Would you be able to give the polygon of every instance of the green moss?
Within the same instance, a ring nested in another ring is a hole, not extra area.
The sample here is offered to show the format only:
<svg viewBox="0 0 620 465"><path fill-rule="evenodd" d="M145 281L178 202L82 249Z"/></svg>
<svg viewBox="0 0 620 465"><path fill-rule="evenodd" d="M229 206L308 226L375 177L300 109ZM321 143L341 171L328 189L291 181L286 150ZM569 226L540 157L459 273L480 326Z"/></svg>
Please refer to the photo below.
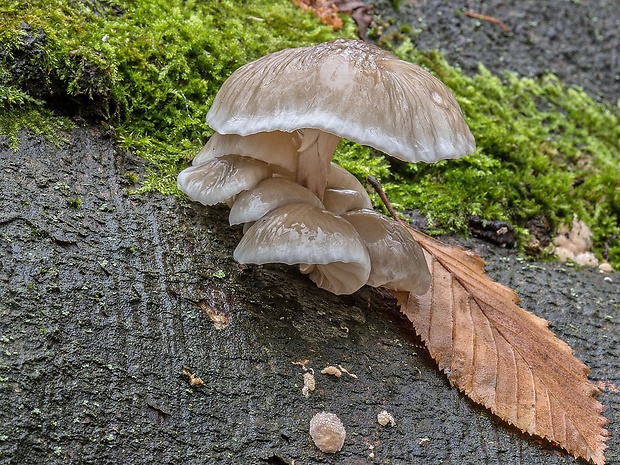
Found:
<svg viewBox="0 0 620 465"><path fill-rule="evenodd" d="M76 209L80 209L82 206L82 200L78 197L77 197L69 200L68 203L69 206Z"/></svg>
<svg viewBox="0 0 620 465"><path fill-rule="evenodd" d="M175 176L212 133L203 120L217 90L236 67L274 50L329 40L339 36L353 36L353 24L346 18L344 30L337 34L287 0L93 0L78 2L71 0L21 0L0 8L0 107L0 129L17 143L16 132L22 125L48 135L71 126L69 120L58 115L105 122L115 128L120 141L148 161L148 175L141 185L141 191L155 190L175 194ZM518 226L523 244L527 236L526 223L536 216L546 217L554 228L578 216L594 230L597 254L605 252L614 266L620 269L620 108L594 101L580 89L563 86L553 75L535 81L507 74L498 78L482 67L475 76L467 76L447 63L438 53L418 53L404 37L410 32L406 30L379 39L384 46L392 46L399 56L422 65L443 80L455 92L478 143L478 153L460 160L440 162L434 165L408 165L382 156L371 149L345 141L340 144L335 159L361 179L371 174L380 179L393 202L400 209L420 209L441 232L465 232L467 215L476 214L485 219L502 219Z"/></svg>
<svg viewBox="0 0 620 465"><path fill-rule="evenodd" d="M57 145L60 141L64 140L63 133L76 126L73 122L67 118L59 117L52 111L32 104L23 104L21 107L6 105L0 113L0 132L8 136L11 145L13 149L17 149L18 142L17 131L22 128L27 128L36 133L44 136L53 143Z"/></svg>
<svg viewBox="0 0 620 465"><path fill-rule="evenodd" d="M139 180L139 178L137 174L132 172L128 172L124 174L125 179L131 184L136 184Z"/></svg>
<svg viewBox="0 0 620 465"><path fill-rule="evenodd" d="M336 35L331 28L319 24L317 18L303 12L288 0L211 0L207 2L176 0L126 0L79 2L68 0L33 0L16 2L0 9L0 21L3 25L0 38L0 102L15 111L11 117L0 119L0 128L15 138L15 129L23 123L39 132L50 132L54 125L49 121L50 112L105 120L115 127L120 141L149 162L151 170L142 186L142 190L157 190L168 193L175 192L176 173L211 133L203 119L215 94L223 82L237 67L272 51L329 40L339 36L354 36L352 21L346 20L344 29ZM17 124L14 116L18 113L24 115Z"/></svg>

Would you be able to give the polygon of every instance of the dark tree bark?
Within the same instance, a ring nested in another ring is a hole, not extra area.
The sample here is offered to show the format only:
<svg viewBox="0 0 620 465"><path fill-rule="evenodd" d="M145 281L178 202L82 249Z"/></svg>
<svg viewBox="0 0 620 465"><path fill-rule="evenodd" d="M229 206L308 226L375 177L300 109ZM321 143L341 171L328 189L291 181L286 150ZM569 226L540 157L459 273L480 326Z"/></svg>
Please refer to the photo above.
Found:
<svg viewBox="0 0 620 465"><path fill-rule="evenodd" d="M159 195L129 196L131 173L143 174L142 164L132 155L120 150L101 129L75 129L59 147L23 131L17 152L2 138L0 145L0 464L288 463L555 464L578 463L559 449L514 430L449 386L387 291L365 288L351 296L335 296L320 290L292 266L241 267L232 260L232 252L242 233L227 224L227 208L207 208ZM617 276L605 276L594 270L577 270L562 264L522 262L513 252L470 239L461 243L483 255L493 278L515 289L522 298L524 307L551 321L551 328L574 348L577 356L592 368L591 378L602 388L611 437L607 463L620 463L618 442L620 295ZM349 432L342 452L328 456L317 451L307 434L310 417L323 409L338 414ZM302 395L303 361L307 370L314 370L317 388L307 399ZM357 377L337 378L319 374L323 367L340 364ZM379 427L375 415L385 409L396 419L396 426ZM204 381L204 387L191 387L181 371L185 366ZM213 320L224 319L225 328L219 330Z"/></svg>
<svg viewBox="0 0 620 465"><path fill-rule="evenodd" d="M617 51L620 46L620 3L616 0L521 0L517 2L506 2L502 0L455 0L449 1L427 0L404 1L384 0L366 0L381 17L394 19L393 30L400 30L406 23L414 33L414 45L421 50L439 50L452 65L458 65L469 74L475 74L481 62L495 74L510 72L526 77L539 77L551 72L566 83L584 88L590 95L600 97L615 105L620 97L619 73L620 61ZM471 13L482 15L484 20L467 15ZM393 7L394 3L401 4L396 12ZM502 21L502 26L492 21Z"/></svg>

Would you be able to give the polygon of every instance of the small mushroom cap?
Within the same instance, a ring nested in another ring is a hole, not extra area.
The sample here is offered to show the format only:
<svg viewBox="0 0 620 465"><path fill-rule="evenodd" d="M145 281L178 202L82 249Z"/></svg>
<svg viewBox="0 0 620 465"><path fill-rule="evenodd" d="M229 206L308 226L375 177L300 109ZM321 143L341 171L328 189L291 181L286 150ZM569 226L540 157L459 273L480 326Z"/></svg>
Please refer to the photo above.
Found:
<svg viewBox="0 0 620 465"><path fill-rule="evenodd" d="M310 422L310 427L309 432L315 444L322 452L329 453L334 453L341 450L346 438L346 431L340 419L335 414L326 412L319 412L313 416Z"/></svg>
<svg viewBox="0 0 620 465"><path fill-rule="evenodd" d="M327 188L324 193L323 201L325 208L335 214L340 215L351 210L366 209L372 209L372 204L367 194L365 196L356 190L344 189L335 189Z"/></svg>
<svg viewBox="0 0 620 465"><path fill-rule="evenodd" d="M310 277L320 287L336 294L349 294L354 292L365 284L370 273L370 258L367 250L353 226L342 218L312 205L300 203L294 203L277 208L254 223L246 232L234 252L234 258L240 263L251 263L255 264L276 263L312 265Z"/></svg>
<svg viewBox="0 0 620 465"><path fill-rule="evenodd" d="M326 188L328 188L356 190L367 195L367 191L358 179L346 169L336 163L332 162L330 165L330 170L328 176Z"/></svg>
<svg viewBox="0 0 620 465"><path fill-rule="evenodd" d="M408 291L420 295L427 292L431 283L431 275L421 247L408 232L405 226L373 210L357 210L341 215L356 228L369 252L371 260L371 272L369 277L368 284L375 287L384 286L397 291Z"/></svg>
<svg viewBox="0 0 620 465"><path fill-rule="evenodd" d="M297 151L301 144L302 136L299 132L286 132L274 131L272 132L262 132L245 136L234 134L224 134L214 133L192 162L194 166L227 154L236 154L257 159L284 169L283 174L296 172L298 157Z"/></svg>
<svg viewBox="0 0 620 465"><path fill-rule="evenodd" d="M326 209L338 215L351 210L364 209L372 209L372 204L369 196L366 190L356 177L342 167L332 162L331 167L328 177L327 188L324 193L323 200Z"/></svg>
<svg viewBox="0 0 620 465"><path fill-rule="evenodd" d="M232 225L256 221L271 211L286 204L295 203L307 203L321 209L324 209L322 202L308 189L298 184L286 179L278 177L272 177L262 181L252 189L241 193L236 199L230 211L229 220L230 224Z"/></svg>
<svg viewBox="0 0 620 465"><path fill-rule="evenodd" d="M205 205L212 205L227 201L237 194L253 187L262 180L273 175L268 163L238 155L226 155L208 161L202 164L187 168L178 175L177 186L182 191L193 201L197 201Z"/></svg>
<svg viewBox="0 0 620 465"><path fill-rule="evenodd" d="M207 123L219 133L244 135L275 130L289 132L306 128L316 129L368 145L405 161L419 161L432 162L446 158L456 158L475 151L475 143L455 98L443 83L423 69L371 44L356 40L339 39L312 46L284 50L267 55L236 70L220 89L207 115Z"/></svg>

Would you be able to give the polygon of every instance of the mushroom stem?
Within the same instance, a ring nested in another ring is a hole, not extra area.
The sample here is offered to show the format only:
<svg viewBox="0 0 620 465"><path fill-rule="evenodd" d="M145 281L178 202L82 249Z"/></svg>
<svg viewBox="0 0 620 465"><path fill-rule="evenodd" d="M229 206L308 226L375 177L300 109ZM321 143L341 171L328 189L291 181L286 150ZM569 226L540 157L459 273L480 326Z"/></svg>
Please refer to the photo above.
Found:
<svg viewBox="0 0 620 465"><path fill-rule="evenodd" d="M296 182L311 190L318 198L322 200L327 183L327 179L330 169L330 164L334 153L341 137L316 129L305 129L300 147L298 150L299 158Z"/></svg>

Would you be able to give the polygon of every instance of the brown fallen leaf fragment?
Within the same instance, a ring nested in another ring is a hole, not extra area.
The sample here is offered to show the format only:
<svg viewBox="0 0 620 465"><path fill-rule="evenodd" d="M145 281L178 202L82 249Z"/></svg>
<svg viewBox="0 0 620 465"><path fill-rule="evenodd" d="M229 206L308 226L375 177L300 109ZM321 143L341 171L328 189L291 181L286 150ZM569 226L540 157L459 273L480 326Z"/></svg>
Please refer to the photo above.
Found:
<svg viewBox="0 0 620 465"><path fill-rule="evenodd" d="M366 4L360 1L354 0L340 0L335 2L340 12L349 14L357 24L359 32L359 37L363 39L365 38L367 29L373 21L373 18L371 14L372 10L372 6Z"/></svg>
<svg viewBox="0 0 620 465"><path fill-rule="evenodd" d="M345 13L350 15L358 26L360 38L364 38L366 33L367 27L371 24L373 20L371 15L372 7L358 0L292 0L295 5L305 11L311 11L317 16L323 24L331 26L336 31L343 27L343 22L337 13Z"/></svg>
<svg viewBox="0 0 620 465"><path fill-rule="evenodd" d="M309 10L315 14L320 20L322 24L329 25L336 31L340 30L343 26L343 23L341 19L338 15L338 8L333 1L325 0L292 0L293 3L305 11Z"/></svg>
<svg viewBox="0 0 620 465"><path fill-rule="evenodd" d="M198 303L199 308L208 316L213 323L215 328L221 330L227 327L230 322L230 318L226 314L219 312L204 300L200 300Z"/></svg>
<svg viewBox="0 0 620 465"><path fill-rule="evenodd" d="M205 383L204 382L203 380L194 373L188 368L186 367L182 367L181 374L185 376L187 380L191 387L198 388L203 387Z"/></svg>
<svg viewBox="0 0 620 465"><path fill-rule="evenodd" d="M608 433L603 426L608 422L601 414L605 407L594 398L601 391L587 379L588 368L573 356L571 348L552 333L547 327L548 322L517 306L519 298L511 289L491 280L484 272L484 262L480 257L461 248L444 244L408 226L410 232L423 248L433 278L430 290L422 296L402 292L397 294L402 310L426 344L432 356L447 375L450 381L473 400L483 405L504 420L525 432L542 437L565 449L570 453L599 465L605 462L604 452Z"/></svg>

